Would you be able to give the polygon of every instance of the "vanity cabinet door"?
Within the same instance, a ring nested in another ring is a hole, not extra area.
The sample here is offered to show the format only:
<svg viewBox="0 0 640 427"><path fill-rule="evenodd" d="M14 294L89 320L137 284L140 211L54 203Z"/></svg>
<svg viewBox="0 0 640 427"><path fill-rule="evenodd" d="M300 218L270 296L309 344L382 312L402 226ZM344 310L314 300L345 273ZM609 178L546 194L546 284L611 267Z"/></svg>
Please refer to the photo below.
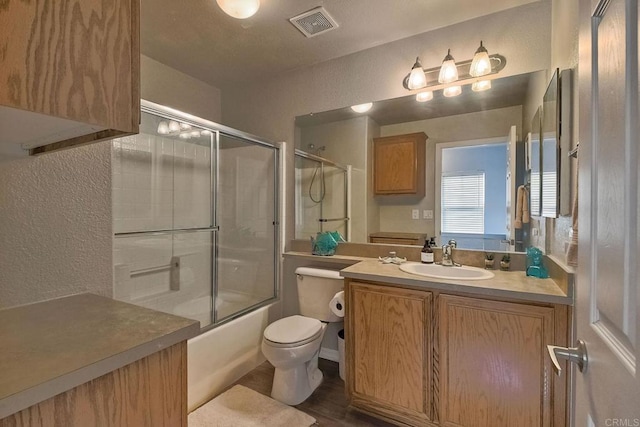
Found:
<svg viewBox="0 0 640 427"><path fill-rule="evenodd" d="M564 419L560 413L560 423L553 421L552 389L555 377L545 345L555 342L554 317L554 308L446 295L440 295L438 304L440 328L439 347L439 418L442 426L488 427L511 426L548 426L560 424ZM554 408L561 411L565 408Z"/></svg>
<svg viewBox="0 0 640 427"><path fill-rule="evenodd" d="M353 406L374 414L411 425L425 425L431 418L433 396L431 350L431 293L355 282L350 282L348 286L348 310L346 326L348 364L347 369L348 392Z"/></svg>
<svg viewBox="0 0 640 427"><path fill-rule="evenodd" d="M424 197L425 193L425 159L427 134L418 133L378 138L374 138L374 195L382 195L403 194Z"/></svg>

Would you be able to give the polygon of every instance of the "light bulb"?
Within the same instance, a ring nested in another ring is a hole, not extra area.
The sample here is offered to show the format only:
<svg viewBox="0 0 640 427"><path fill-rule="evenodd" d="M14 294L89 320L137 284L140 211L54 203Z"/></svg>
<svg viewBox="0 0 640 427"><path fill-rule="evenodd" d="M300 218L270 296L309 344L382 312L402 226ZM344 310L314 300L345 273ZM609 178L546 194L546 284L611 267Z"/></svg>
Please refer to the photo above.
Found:
<svg viewBox="0 0 640 427"><path fill-rule="evenodd" d="M359 113L363 113L368 111L372 108L373 104L374 103L370 102L368 103L360 104L351 106L351 109L356 112Z"/></svg>
<svg viewBox="0 0 640 427"><path fill-rule="evenodd" d="M462 91L460 86L452 86L445 88L443 91L443 95L446 97L454 97L460 95Z"/></svg>
<svg viewBox="0 0 640 427"><path fill-rule="evenodd" d="M171 132L179 132L180 130L180 124L176 121L171 120L168 125L170 133Z"/></svg>
<svg viewBox="0 0 640 427"><path fill-rule="evenodd" d="M200 132L198 131L191 131L190 135L192 135L190 136L196 138L200 137Z"/></svg>
<svg viewBox="0 0 640 427"><path fill-rule="evenodd" d="M481 80L483 81L478 81L473 83L472 85L472 89L474 92L478 92L487 90L491 88L491 81L489 80Z"/></svg>
<svg viewBox="0 0 640 427"><path fill-rule="evenodd" d="M209 130L202 130L201 133L201 135L210 135L213 133Z"/></svg>
<svg viewBox="0 0 640 427"><path fill-rule="evenodd" d="M427 83L425 74L418 57L417 56L416 61L411 70L409 77L408 83L407 85L410 90L419 89L425 87Z"/></svg>
<svg viewBox="0 0 640 427"><path fill-rule="evenodd" d="M180 133L179 136L182 139L190 139L191 137L190 133Z"/></svg>
<svg viewBox="0 0 640 427"><path fill-rule="evenodd" d="M180 123L180 125L179 125L181 130L187 130L191 129L191 125L184 123Z"/></svg>
<svg viewBox="0 0 640 427"><path fill-rule="evenodd" d="M458 80L458 72L456 64L454 59L451 55L449 49L447 54L444 59L440 71L438 81L441 83L450 83Z"/></svg>
<svg viewBox="0 0 640 427"><path fill-rule="evenodd" d="M240 19L245 19L250 17L254 15L258 10L260 6L260 0L216 0L217 3L222 10L227 14L235 18Z"/></svg>
<svg viewBox="0 0 640 427"><path fill-rule="evenodd" d="M487 49L483 45L481 40L479 47L474 55L470 68L469 72L471 76L476 77L482 76L491 73L491 63Z"/></svg>
<svg viewBox="0 0 640 427"><path fill-rule="evenodd" d="M425 102L433 99L433 92L431 91L425 91L418 93L416 96L416 101L421 102Z"/></svg>
<svg viewBox="0 0 640 427"><path fill-rule="evenodd" d="M158 126L157 131L158 134L164 135L169 134L169 126L167 122L163 121L161 121Z"/></svg>

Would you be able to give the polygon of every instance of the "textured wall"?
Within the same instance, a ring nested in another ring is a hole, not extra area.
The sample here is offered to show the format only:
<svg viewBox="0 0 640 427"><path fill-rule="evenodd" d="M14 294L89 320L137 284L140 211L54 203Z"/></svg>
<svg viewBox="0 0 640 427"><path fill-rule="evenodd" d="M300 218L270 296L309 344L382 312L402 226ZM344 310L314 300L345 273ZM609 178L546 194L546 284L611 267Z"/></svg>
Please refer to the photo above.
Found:
<svg viewBox="0 0 640 427"><path fill-rule="evenodd" d="M294 141L294 116L329 110L359 103L403 96L407 93L400 83L419 54L424 68L439 66L448 47L458 60L471 59L481 37L489 51L499 53L507 57L507 67L502 71L503 76L525 73L549 68L551 11L550 2L538 2L411 37L305 68L292 71L270 81L260 81L234 88L223 88L224 107L223 116L224 123L273 140ZM294 213L293 188L293 154L287 160L289 174L286 178L288 189L287 210L289 217ZM287 235L290 239L294 234L293 220L291 216L287 221Z"/></svg>
<svg viewBox="0 0 640 427"><path fill-rule="evenodd" d="M33 302L86 291L108 296L112 295L112 246L110 141L40 156L0 162L0 308Z"/></svg>
<svg viewBox="0 0 640 427"><path fill-rule="evenodd" d="M145 55L141 55L141 91L143 99L167 106L219 123L221 119L221 101L220 90L188 75L167 66Z"/></svg>

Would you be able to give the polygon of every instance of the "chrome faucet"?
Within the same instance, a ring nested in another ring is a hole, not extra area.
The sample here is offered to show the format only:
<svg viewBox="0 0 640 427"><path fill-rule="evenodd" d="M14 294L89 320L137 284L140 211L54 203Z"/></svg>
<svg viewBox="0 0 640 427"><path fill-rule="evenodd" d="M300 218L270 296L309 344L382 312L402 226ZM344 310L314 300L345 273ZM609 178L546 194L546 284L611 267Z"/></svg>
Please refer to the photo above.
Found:
<svg viewBox="0 0 640 427"><path fill-rule="evenodd" d="M441 265L444 266L448 266L450 267L454 265L454 263L452 259L452 246L449 244L447 244L442 246L442 260Z"/></svg>
<svg viewBox="0 0 640 427"><path fill-rule="evenodd" d="M457 266L461 265L453 261L452 256L452 251L456 246L456 242L452 239L447 244L442 246L442 258L441 265L444 266L450 267Z"/></svg>

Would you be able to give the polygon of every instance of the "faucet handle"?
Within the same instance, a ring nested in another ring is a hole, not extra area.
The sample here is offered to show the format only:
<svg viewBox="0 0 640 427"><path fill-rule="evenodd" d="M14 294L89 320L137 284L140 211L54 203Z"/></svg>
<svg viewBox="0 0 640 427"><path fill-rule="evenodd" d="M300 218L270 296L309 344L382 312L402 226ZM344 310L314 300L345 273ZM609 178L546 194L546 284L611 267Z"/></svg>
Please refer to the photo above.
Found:
<svg viewBox="0 0 640 427"><path fill-rule="evenodd" d="M456 240L452 239L451 239L448 241L448 245L452 247L453 248L457 248L457 244Z"/></svg>

